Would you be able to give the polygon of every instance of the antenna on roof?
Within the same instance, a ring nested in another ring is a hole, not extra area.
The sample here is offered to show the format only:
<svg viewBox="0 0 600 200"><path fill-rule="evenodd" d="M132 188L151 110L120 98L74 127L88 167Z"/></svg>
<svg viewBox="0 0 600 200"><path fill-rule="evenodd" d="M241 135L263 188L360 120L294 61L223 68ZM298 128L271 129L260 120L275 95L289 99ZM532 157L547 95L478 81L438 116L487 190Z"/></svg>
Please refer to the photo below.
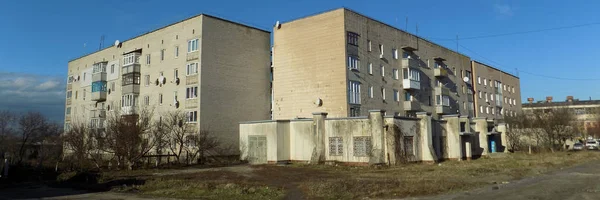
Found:
<svg viewBox="0 0 600 200"><path fill-rule="evenodd" d="M100 43L98 51L99 50L101 50L103 46L105 37L104 35L101 35L100 39Z"/></svg>

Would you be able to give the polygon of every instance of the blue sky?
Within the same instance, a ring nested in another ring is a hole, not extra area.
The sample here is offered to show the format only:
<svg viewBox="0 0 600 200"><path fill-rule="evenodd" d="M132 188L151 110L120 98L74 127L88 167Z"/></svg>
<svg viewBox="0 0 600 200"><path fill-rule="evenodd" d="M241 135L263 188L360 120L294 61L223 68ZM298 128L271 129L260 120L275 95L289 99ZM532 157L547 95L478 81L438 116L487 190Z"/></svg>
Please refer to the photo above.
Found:
<svg viewBox="0 0 600 200"><path fill-rule="evenodd" d="M61 1L31 0L9 1L0 1L0 76L0 109L25 110L39 110L57 120L61 120L64 104L64 81L69 60L98 49L100 36L105 34L105 44L110 45L116 40L123 40L200 13L206 13L269 30L277 20L286 21L340 7L346 7L400 28L407 28L413 34L417 23L419 27L419 35L452 49L456 49L455 41L445 39L463 38L561 27L600 22L597 12L600 2L592 1L513 1L490 0L468 1L464 0L450 1L402 1L396 0L365 1L348 0L256 1L237 0L223 1L165 1L149 0ZM599 42L600 24L575 28L459 41L459 51L476 59L512 73L519 69L522 89L522 98L533 97L540 100L546 96L554 96L554 100L563 100L568 94L583 99L600 99L600 90L589 90L600 83L600 68L596 67ZM538 75L572 79L596 79L592 80L566 80L545 78Z"/></svg>

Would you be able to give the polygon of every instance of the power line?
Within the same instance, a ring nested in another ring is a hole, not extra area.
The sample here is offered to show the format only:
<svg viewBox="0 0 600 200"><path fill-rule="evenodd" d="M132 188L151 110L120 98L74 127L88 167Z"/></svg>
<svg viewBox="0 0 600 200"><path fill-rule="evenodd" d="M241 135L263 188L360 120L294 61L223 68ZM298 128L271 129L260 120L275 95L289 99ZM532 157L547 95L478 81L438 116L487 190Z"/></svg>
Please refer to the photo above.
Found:
<svg viewBox="0 0 600 200"><path fill-rule="evenodd" d="M600 25L600 22L594 22L596 23L591 23L575 25L559 27L550 28L533 30L525 31L514 32L508 33L494 34L477 36L467 37L461 38L461 40L466 40L475 39L486 38L497 37L513 35L525 34L532 33L550 31L566 29L569 29L583 27L596 25ZM456 39L446 38L430 38L432 39L450 41Z"/></svg>
<svg viewBox="0 0 600 200"><path fill-rule="evenodd" d="M534 73L521 70L517 70L517 73L521 72L527 74L540 77L559 80L579 81L591 81L600 80L600 79L577 78L568 78L551 76ZM496 68L498 68L507 71L505 67L499 67L504 65L488 58L468 48L461 44L459 44L459 46L486 60L492 63L496 64Z"/></svg>

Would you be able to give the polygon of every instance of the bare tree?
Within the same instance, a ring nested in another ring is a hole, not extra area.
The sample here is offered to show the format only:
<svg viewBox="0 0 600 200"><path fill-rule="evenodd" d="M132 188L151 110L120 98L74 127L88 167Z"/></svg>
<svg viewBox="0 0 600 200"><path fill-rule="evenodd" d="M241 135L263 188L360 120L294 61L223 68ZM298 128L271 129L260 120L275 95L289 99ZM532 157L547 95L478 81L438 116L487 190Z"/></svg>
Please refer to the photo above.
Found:
<svg viewBox="0 0 600 200"><path fill-rule="evenodd" d="M208 130L201 130L196 133L191 134L186 137L187 141L187 148L189 151L188 156L190 160L196 159L198 164L202 164L205 162L207 154L217 149L221 145L218 139L212 135L212 133Z"/></svg>
<svg viewBox="0 0 600 200"><path fill-rule="evenodd" d="M89 155L92 148L92 144L90 135L91 131L90 127L85 123L72 123L70 127L62 137L64 144L65 154L67 154L70 159L69 160L79 169L84 169Z"/></svg>
<svg viewBox="0 0 600 200"><path fill-rule="evenodd" d="M191 124L187 123L188 117L186 113L178 110L175 110L162 114L163 118L163 127L167 129L168 147L173 154L176 158L178 162L181 162L182 153L188 153L187 142L187 138L186 136L194 132L195 127ZM189 162L189 158L185 160Z"/></svg>
<svg viewBox="0 0 600 200"><path fill-rule="evenodd" d="M106 131L105 144L115 155L119 163L124 163L129 170L154 148L154 142L148 139L151 128L152 111L148 109L144 108L139 110L136 114L124 115L116 111L109 116L106 123Z"/></svg>
<svg viewBox="0 0 600 200"><path fill-rule="evenodd" d="M9 151L9 146L11 146L11 142L7 141L11 138L12 138L12 134L14 134L15 118L16 120L15 115L11 112L6 110L2 110L1 112L0 110L0 158L4 158L6 152Z"/></svg>
<svg viewBox="0 0 600 200"><path fill-rule="evenodd" d="M19 135L20 133L19 141L19 145L20 145L18 153L18 163L21 164L24 158L26 151L26 147L31 144L32 140L37 139L36 137L39 137L46 127L47 121L45 117L41 113L37 112L30 112L20 117L18 122L19 126Z"/></svg>

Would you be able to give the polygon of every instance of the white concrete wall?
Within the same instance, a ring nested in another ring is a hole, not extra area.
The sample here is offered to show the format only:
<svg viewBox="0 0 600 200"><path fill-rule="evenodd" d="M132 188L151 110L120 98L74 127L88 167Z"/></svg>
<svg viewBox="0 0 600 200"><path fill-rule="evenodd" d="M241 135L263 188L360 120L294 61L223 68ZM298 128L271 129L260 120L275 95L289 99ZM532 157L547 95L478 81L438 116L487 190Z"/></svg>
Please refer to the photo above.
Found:
<svg viewBox="0 0 600 200"><path fill-rule="evenodd" d="M325 119L325 135L326 153L325 158L329 161L352 162L369 162L370 157L366 156L364 157L360 157L354 156L353 146L354 142L354 137L361 136L372 136L371 129L371 125L369 119L363 118L365 119ZM342 156L330 156L329 147L329 137L342 137L344 148ZM372 143L376 138L371 138Z"/></svg>
<svg viewBox="0 0 600 200"><path fill-rule="evenodd" d="M271 121L269 122L264 122L249 124L239 124L240 132L240 158L243 160L247 160L248 154L248 136L263 135L267 137L267 162L276 161L278 155L277 151L278 147L278 133L277 129L278 123Z"/></svg>
<svg viewBox="0 0 600 200"><path fill-rule="evenodd" d="M291 121L289 129L289 148L280 148L281 151L288 151L290 156L290 160L295 161L309 161L315 148L315 146L312 140L313 134L314 129L312 120L308 121Z"/></svg>

